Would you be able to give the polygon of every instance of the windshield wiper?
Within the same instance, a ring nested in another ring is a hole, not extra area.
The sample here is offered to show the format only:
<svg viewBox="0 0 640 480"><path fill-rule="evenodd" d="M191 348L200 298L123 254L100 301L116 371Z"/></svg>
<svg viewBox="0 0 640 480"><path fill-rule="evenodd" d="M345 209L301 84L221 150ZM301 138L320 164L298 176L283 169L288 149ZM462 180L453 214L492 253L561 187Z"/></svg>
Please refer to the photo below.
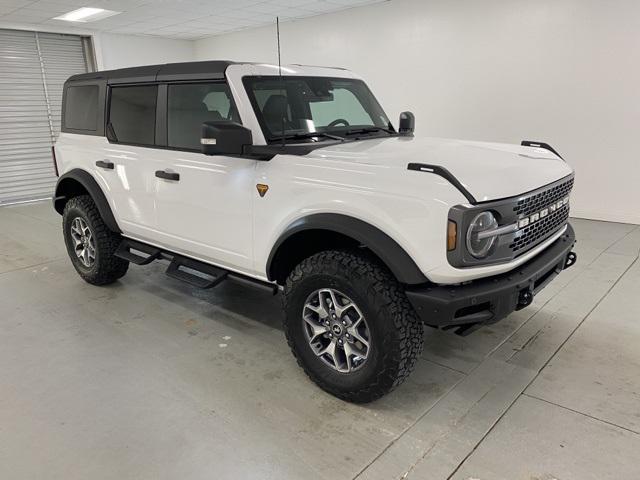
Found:
<svg viewBox="0 0 640 480"><path fill-rule="evenodd" d="M285 135L284 138L285 140L290 139L301 139L317 137L322 137L335 140L343 141L346 139L343 137L323 132L305 132L303 133ZM280 136L275 138L277 140L278 138L282 139L284 137Z"/></svg>
<svg viewBox="0 0 640 480"><path fill-rule="evenodd" d="M382 131L391 134L397 133L390 129L381 127L371 126L373 127L366 127L354 129L350 129L342 132L344 135L348 135L379 132Z"/></svg>

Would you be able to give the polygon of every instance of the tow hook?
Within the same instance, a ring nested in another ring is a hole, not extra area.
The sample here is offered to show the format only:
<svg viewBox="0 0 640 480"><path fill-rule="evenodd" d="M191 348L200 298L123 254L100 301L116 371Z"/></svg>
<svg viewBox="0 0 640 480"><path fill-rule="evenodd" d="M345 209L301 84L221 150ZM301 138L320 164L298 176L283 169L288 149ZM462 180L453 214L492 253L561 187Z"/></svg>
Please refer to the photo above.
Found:
<svg viewBox="0 0 640 480"><path fill-rule="evenodd" d="M520 292L518 299L518 303L517 308L518 310L526 307L532 303L534 296L532 291L528 289L525 289Z"/></svg>
<svg viewBox="0 0 640 480"><path fill-rule="evenodd" d="M565 261L564 268L565 269L566 269L572 266L576 263L577 258L577 254L574 252L570 252L567 256Z"/></svg>

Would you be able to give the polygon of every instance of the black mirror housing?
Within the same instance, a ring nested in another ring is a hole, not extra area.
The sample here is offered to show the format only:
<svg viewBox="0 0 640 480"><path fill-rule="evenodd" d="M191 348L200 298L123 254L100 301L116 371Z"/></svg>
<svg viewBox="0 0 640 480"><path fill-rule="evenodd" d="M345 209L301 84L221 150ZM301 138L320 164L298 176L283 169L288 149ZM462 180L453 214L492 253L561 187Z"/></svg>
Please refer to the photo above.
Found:
<svg viewBox="0 0 640 480"><path fill-rule="evenodd" d="M202 123L202 131L201 142L202 152L207 155L243 155L248 148L252 145L252 131L238 123L229 121L212 121Z"/></svg>
<svg viewBox="0 0 640 480"><path fill-rule="evenodd" d="M398 131L400 135L405 136L413 136L415 128L415 117L413 113L408 111L400 113L399 127Z"/></svg>

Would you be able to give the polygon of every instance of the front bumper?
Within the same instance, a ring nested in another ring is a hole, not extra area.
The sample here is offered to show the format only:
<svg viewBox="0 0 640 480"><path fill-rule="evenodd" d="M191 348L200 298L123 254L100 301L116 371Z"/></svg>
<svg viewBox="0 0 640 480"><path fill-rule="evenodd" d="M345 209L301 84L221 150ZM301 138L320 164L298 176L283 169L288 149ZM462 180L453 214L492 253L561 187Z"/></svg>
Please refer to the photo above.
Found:
<svg viewBox="0 0 640 480"><path fill-rule="evenodd" d="M406 289L406 293L411 303L425 324L440 327L460 327L461 332L475 326L497 322L516 310L523 308L530 304L534 296L564 269L575 263L576 254L571 251L576 241L573 229L569 223L562 236L538 255L526 263L506 273L476 280L467 284L451 286L443 285L432 285Z"/></svg>

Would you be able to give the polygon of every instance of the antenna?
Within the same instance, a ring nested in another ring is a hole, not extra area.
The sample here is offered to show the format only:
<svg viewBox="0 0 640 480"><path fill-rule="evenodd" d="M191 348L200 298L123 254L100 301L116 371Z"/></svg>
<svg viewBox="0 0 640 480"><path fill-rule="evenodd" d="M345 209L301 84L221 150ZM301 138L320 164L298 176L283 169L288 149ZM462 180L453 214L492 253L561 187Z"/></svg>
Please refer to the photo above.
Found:
<svg viewBox="0 0 640 480"><path fill-rule="evenodd" d="M281 94L285 100L282 104L281 121L282 147L284 147L285 143L285 120L287 105L287 99L286 92L282 75L281 64L280 34L279 23L279 17L276 17L277 43L278 69L278 73L280 82L281 90Z"/></svg>

